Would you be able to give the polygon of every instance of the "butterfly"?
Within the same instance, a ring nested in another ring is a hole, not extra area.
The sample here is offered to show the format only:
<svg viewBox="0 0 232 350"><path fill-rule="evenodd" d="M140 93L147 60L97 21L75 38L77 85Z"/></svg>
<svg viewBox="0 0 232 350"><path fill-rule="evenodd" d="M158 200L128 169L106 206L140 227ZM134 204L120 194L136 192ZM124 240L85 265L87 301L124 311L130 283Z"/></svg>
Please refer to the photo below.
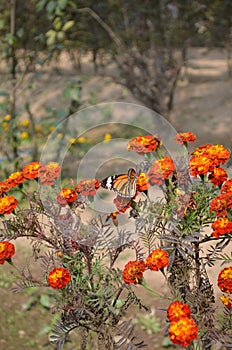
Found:
<svg viewBox="0 0 232 350"><path fill-rule="evenodd" d="M135 196L136 192L136 187L137 175L136 171L132 168L130 168L127 174L123 174L113 175L106 178L101 181L101 185L102 187L110 190L114 190L119 196L126 198L132 198Z"/></svg>

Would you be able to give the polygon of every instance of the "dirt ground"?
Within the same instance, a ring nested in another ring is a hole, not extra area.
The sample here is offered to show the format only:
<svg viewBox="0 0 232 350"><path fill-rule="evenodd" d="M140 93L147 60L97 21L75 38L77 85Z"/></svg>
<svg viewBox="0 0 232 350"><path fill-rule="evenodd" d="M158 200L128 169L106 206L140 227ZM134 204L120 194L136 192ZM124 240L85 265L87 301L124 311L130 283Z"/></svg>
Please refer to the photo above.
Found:
<svg viewBox="0 0 232 350"><path fill-rule="evenodd" d="M174 109L171 116L171 123L177 131L192 131L198 136L197 145L205 143L221 143L230 148L232 144L232 79L228 78L224 51L216 49L208 50L202 48L189 50L189 60L187 70L183 72L178 84L175 96ZM11 269L1 265L0 291L2 308L0 319L0 350L54 349L47 342L46 331L52 317L51 313L37 302L29 310L23 311L30 294L9 294L9 286L8 279ZM111 102L121 101L142 104L134 99L130 92L114 81L114 77L117 73L113 65L100 70L98 75L94 75L93 68L88 59L83 59L81 77L83 82L82 101L82 108L88 106L92 103ZM33 95L30 99L32 112L41 116L41 110L46 104L54 108L62 108L66 102L62 94L63 88L68 81L78 78L79 74L74 71L65 54L61 61L53 67L48 67L36 83ZM163 310L166 306L165 302L160 304L153 300L151 296L146 294L147 300L161 324L162 331L157 335L156 333L149 335L144 331L139 330L141 336L149 342L148 350L161 349L160 343L164 334L165 323L161 320L165 318ZM163 279L159 275L155 278L147 276L151 286L156 286L161 292L165 287ZM209 275L213 282L220 266ZM19 250L26 257L27 252L19 245ZM79 349L68 346L67 349ZM227 250L231 251L232 243ZM23 98L27 97L26 90Z"/></svg>

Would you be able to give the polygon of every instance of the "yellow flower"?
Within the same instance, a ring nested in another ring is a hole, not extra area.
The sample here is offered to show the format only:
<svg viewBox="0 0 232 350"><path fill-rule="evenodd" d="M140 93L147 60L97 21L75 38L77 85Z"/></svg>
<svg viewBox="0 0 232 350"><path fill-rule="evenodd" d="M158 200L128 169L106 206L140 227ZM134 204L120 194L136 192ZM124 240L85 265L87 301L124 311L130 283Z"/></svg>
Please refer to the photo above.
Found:
<svg viewBox="0 0 232 350"><path fill-rule="evenodd" d="M30 121L27 119L23 119L25 120L20 121L18 125L22 127L28 127L30 125Z"/></svg>
<svg viewBox="0 0 232 350"><path fill-rule="evenodd" d="M23 139L27 139L29 136L28 132L22 132L21 135L22 140Z"/></svg>
<svg viewBox="0 0 232 350"><path fill-rule="evenodd" d="M85 143L86 142L86 138L84 137L79 137L77 140L77 142L81 143Z"/></svg>
<svg viewBox="0 0 232 350"><path fill-rule="evenodd" d="M69 141L71 144L75 144L77 140L75 139L77 138L70 138Z"/></svg>
<svg viewBox="0 0 232 350"><path fill-rule="evenodd" d="M42 126L40 125L35 125L35 131L37 132L41 132L42 130Z"/></svg>
<svg viewBox="0 0 232 350"><path fill-rule="evenodd" d="M11 117L8 113L4 118L5 121L10 121L11 119Z"/></svg>
<svg viewBox="0 0 232 350"><path fill-rule="evenodd" d="M112 137L110 133L106 133L104 136L104 140L105 142L109 141Z"/></svg>
<svg viewBox="0 0 232 350"><path fill-rule="evenodd" d="M58 133L57 136L58 139L62 139L63 135L62 133Z"/></svg>
<svg viewBox="0 0 232 350"><path fill-rule="evenodd" d="M53 125L52 124L49 128L49 131L52 132L55 130L55 126Z"/></svg>
<svg viewBox="0 0 232 350"><path fill-rule="evenodd" d="M4 131L7 132L9 131L9 126L7 122L3 122L2 126L3 126Z"/></svg>

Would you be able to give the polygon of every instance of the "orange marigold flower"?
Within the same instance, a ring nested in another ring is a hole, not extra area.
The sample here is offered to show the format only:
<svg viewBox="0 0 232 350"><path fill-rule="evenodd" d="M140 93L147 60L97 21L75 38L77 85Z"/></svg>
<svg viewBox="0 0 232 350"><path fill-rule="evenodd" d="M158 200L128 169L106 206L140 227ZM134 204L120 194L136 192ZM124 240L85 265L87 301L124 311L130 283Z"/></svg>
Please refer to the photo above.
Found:
<svg viewBox="0 0 232 350"><path fill-rule="evenodd" d="M54 185L54 180L59 177L61 170L61 169L60 165L56 162L49 162L49 163L39 169L39 173L40 183L43 185L51 186Z"/></svg>
<svg viewBox="0 0 232 350"><path fill-rule="evenodd" d="M143 155L150 152L154 151L160 146L161 142L158 137L150 135L145 135L147 136L138 136L134 138L128 142L128 148L127 146L128 151L135 150L138 154Z"/></svg>
<svg viewBox="0 0 232 350"><path fill-rule="evenodd" d="M3 263L7 260L10 260L11 258L15 253L15 247L12 243L5 241L1 242L0 243L0 264L5 264Z"/></svg>
<svg viewBox="0 0 232 350"><path fill-rule="evenodd" d="M123 213L128 209L131 207L132 199L126 198L119 195L117 195L117 196L113 201L118 211Z"/></svg>
<svg viewBox="0 0 232 350"><path fill-rule="evenodd" d="M57 202L62 206L64 206L75 201L77 199L77 195L75 191L73 189L67 188L63 188L57 195Z"/></svg>
<svg viewBox="0 0 232 350"><path fill-rule="evenodd" d="M39 177L39 174L40 170L44 168L44 165L42 163L38 162L32 162L28 164L23 168L23 174L26 179L35 179Z"/></svg>
<svg viewBox="0 0 232 350"><path fill-rule="evenodd" d="M140 283L143 277L143 274L146 269L146 266L144 262L143 261L139 261L135 260L137 261L130 261L125 265L123 273L123 278L124 282L128 284L131 283L136 284Z"/></svg>
<svg viewBox="0 0 232 350"><path fill-rule="evenodd" d="M209 174L208 179L216 186L221 186L223 182L227 180L227 175L226 171L223 168L219 167L217 168L216 168Z"/></svg>
<svg viewBox="0 0 232 350"><path fill-rule="evenodd" d="M231 233L232 231L232 222L226 217L222 217L212 223L212 227L214 230L213 234L211 235L217 238L218 238L222 235Z"/></svg>
<svg viewBox="0 0 232 350"><path fill-rule="evenodd" d="M191 313L191 311L188 305L178 301L173 301L169 306L167 310L167 317L170 322L174 321L178 321L180 318L185 317L189 317Z"/></svg>
<svg viewBox="0 0 232 350"><path fill-rule="evenodd" d="M211 160L213 168L225 163L230 157L230 153L224 146L220 145L205 144L197 148L192 154L198 156L203 156Z"/></svg>
<svg viewBox="0 0 232 350"><path fill-rule="evenodd" d="M160 186L164 182L164 178L163 173L158 163L156 162L154 162L149 170L148 175L149 180L149 184L153 186L153 185L157 185Z"/></svg>
<svg viewBox="0 0 232 350"><path fill-rule="evenodd" d="M10 188L17 186L18 186L23 183L25 179L22 171L17 171L19 172L15 172L10 175L7 180L6 180L9 187Z"/></svg>
<svg viewBox="0 0 232 350"><path fill-rule="evenodd" d="M156 249L151 252L147 258L145 264L146 262L146 265L150 270L157 271L167 266L169 262L168 253L165 251L161 249Z"/></svg>
<svg viewBox="0 0 232 350"><path fill-rule="evenodd" d="M62 289L70 282L71 278L70 272L65 268L55 268L49 273L48 278L48 282L50 286L54 289Z"/></svg>
<svg viewBox="0 0 232 350"><path fill-rule="evenodd" d="M228 193L224 193L219 195L213 199L210 203L210 211L212 211L216 212L216 215L219 216L226 216L227 214L227 210L231 208L232 208L232 191L230 194L230 192Z"/></svg>
<svg viewBox="0 0 232 350"><path fill-rule="evenodd" d="M183 133L179 133L175 136L174 140L178 143L181 144L185 144L185 145L189 142L195 142L196 138L196 135L191 132L185 132Z"/></svg>
<svg viewBox="0 0 232 350"><path fill-rule="evenodd" d="M230 179L228 179L223 185L221 189L221 193L226 193L231 192L232 194L232 178Z"/></svg>
<svg viewBox="0 0 232 350"><path fill-rule="evenodd" d="M15 197L11 196L6 196L2 198L0 198L0 215L9 214L13 212L13 211L16 207L18 203L17 199Z"/></svg>
<svg viewBox="0 0 232 350"><path fill-rule="evenodd" d="M226 308L231 309L232 305L232 298L231 300L230 296L222 295L220 298L222 302L225 306Z"/></svg>
<svg viewBox="0 0 232 350"><path fill-rule="evenodd" d="M198 337L198 327L196 323L192 317L183 317L176 321L171 322L168 331L170 340L175 344L182 345L180 346L185 347L189 345L192 341Z"/></svg>
<svg viewBox="0 0 232 350"><path fill-rule="evenodd" d="M0 182L0 195L2 195L4 193L8 192L10 188L7 182L8 181L3 181L5 182Z"/></svg>
<svg viewBox="0 0 232 350"><path fill-rule="evenodd" d="M221 291L229 294L232 293L232 266L230 267L224 268L220 273L218 277L218 286L221 290Z"/></svg>
<svg viewBox="0 0 232 350"><path fill-rule="evenodd" d="M77 193L81 193L84 196L93 196L95 195L97 190L100 186L100 181L96 179L84 179L86 180L82 180L77 184L75 189Z"/></svg>
<svg viewBox="0 0 232 350"><path fill-rule="evenodd" d="M202 155L197 155L199 156L194 156L190 158L189 162L190 170L190 174L195 177L198 175L201 175L206 174L214 169L211 159L206 156Z"/></svg>
<svg viewBox="0 0 232 350"><path fill-rule="evenodd" d="M138 177L137 179L136 186L137 191L140 192L147 191L149 187L148 179L149 181L149 179L147 174L145 173L141 173Z"/></svg>
<svg viewBox="0 0 232 350"><path fill-rule="evenodd" d="M169 157L164 157L158 160L157 161L158 165L159 165L165 179L168 179L170 175L172 175L175 170L176 170L173 160Z"/></svg>

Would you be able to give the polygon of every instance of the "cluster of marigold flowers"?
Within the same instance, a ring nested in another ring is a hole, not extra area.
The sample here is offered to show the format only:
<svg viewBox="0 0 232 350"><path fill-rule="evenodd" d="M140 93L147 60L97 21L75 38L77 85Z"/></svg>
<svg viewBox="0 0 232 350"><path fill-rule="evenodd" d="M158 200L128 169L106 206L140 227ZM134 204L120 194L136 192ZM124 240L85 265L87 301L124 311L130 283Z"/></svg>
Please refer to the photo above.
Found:
<svg viewBox="0 0 232 350"><path fill-rule="evenodd" d="M163 269L168 266L169 261L168 254L167 252L161 249L154 249L148 256L145 261L140 260L130 261L125 265L123 272L123 279L125 283L130 284L142 284L143 280L143 274L147 268L148 269L154 271L162 270Z"/></svg>
<svg viewBox="0 0 232 350"><path fill-rule="evenodd" d="M167 310L167 317L170 323L168 330L169 337L171 341L175 344L185 347L189 345L192 341L198 337L198 327L193 317L191 317L191 311L188 305L183 303L179 301L173 301L169 306Z"/></svg>

